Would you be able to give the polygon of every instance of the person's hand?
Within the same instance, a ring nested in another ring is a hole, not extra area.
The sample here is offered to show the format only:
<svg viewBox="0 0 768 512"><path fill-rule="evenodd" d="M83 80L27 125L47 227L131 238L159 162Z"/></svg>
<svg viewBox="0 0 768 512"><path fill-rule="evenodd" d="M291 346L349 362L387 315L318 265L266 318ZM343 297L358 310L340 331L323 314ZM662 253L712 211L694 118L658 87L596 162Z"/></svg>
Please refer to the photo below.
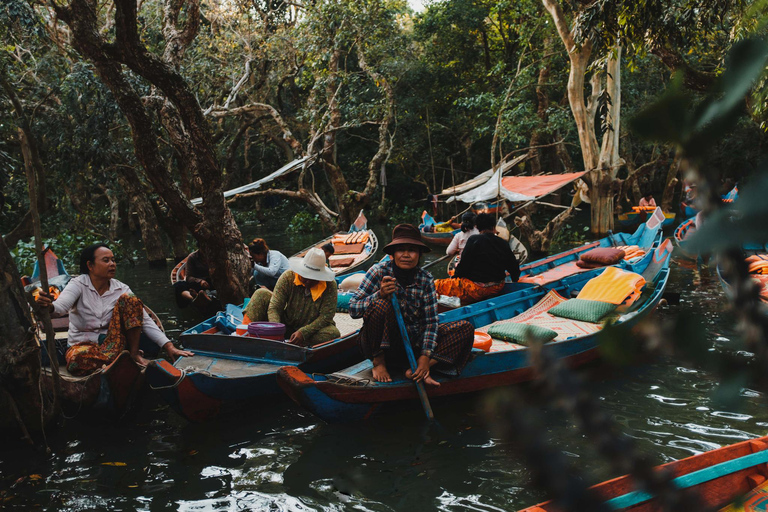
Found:
<svg viewBox="0 0 768 512"><path fill-rule="evenodd" d="M396 290L396 278L389 276L383 276L380 289L380 294L381 298L385 299L389 299Z"/></svg>
<svg viewBox="0 0 768 512"><path fill-rule="evenodd" d="M164 347L172 363L179 357L191 357L195 355L192 351L182 350L178 348L171 342L166 343Z"/></svg>
<svg viewBox="0 0 768 512"><path fill-rule="evenodd" d="M289 341L288 342L292 344L301 345L302 345L304 341L304 337L301 331L295 331L290 337Z"/></svg>
<svg viewBox="0 0 768 512"><path fill-rule="evenodd" d="M40 290L35 300L36 304L42 309L52 309L53 298L51 294L42 290Z"/></svg>
<svg viewBox="0 0 768 512"><path fill-rule="evenodd" d="M430 376L429 356L421 355L417 361L417 367L415 373L414 371L411 378L415 381L419 382L427 380Z"/></svg>
<svg viewBox="0 0 768 512"><path fill-rule="evenodd" d="M210 289L210 284L205 280L201 280L200 285L202 289L206 290Z"/></svg>

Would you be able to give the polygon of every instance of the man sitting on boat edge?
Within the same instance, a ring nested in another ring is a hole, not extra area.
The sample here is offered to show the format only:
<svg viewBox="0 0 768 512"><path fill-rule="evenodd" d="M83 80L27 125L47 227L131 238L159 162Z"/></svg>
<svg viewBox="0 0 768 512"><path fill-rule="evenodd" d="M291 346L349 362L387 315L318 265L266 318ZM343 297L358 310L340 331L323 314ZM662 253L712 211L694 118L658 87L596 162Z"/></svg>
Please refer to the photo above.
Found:
<svg viewBox="0 0 768 512"><path fill-rule="evenodd" d="M375 265L367 271L358 290L351 299L349 309L351 318L363 318L364 322L359 338L364 356L373 361L373 378L379 382L391 382L390 369L401 369L409 366L391 299L393 293L397 297L408 336L417 357L416 372L406 371L406 377L432 385L440 385L430 375L432 369L448 375L458 375L469 360L474 338L472 325L467 321L451 322L438 325L437 310L437 296L432 275L418 266L421 254L430 250L421 240L418 229L408 224L400 224L394 228L391 242L383 249L391 258Z"/></svg>
<svg viewBox="0 0 768 512"><path fill-rule="evenodd" d="M253 264L253 279L256 286L263 286L272 290L283 273L289 269L289 265L288 258L280 252L276 250L270 250L265 240L261 238L255 238L248 248Z"/></svg>
<svg viewBox="0 0 768 512"><path fill-rule="evenodd" d="M337 300L337 288L334 272L327 267L324 252L318 248L312 248L301 258L290 258L289 263L290 270L286 270L279 278L272 292L265 288L257 289L243 312L253 321L266 321L283 323L286 327L286 336L290 337L288 342L303 346L311 346L338 338L341 334L334 322Z"/></svg>
<svg viewBox="0 0 768 512"><path fill-rule="evenodd" d="M484 213L478 215L476 219L476 226L480 233L469 238L462 253L461 259L452 278L435 280L436 291L440 295L458 297L463 305L485 299L495 296L504 288L507 271L513 281L517 281L520 275L519 264L507 241L495 235L495 222L492 215Z"/></svg>

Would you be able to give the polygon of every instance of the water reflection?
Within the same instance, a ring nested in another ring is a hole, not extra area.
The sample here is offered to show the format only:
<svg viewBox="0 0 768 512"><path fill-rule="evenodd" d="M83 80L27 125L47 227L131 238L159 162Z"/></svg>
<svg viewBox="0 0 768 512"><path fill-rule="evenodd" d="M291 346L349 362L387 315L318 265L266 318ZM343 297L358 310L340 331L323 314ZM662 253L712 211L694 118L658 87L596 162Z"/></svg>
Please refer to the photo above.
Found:
<svg viewBox="0 0 768 512"><path fill-rule="evenodd" d="M529 486L529 471L514 454L513 448L493 435L477 408L484 397L474 395L436 401L433 405L439 423L433 427L425 426L419 406L398 411L378 421L348 425L327 425L287 402L202 425L189 424L151 395L135 417L118 425L71 421L49 434L53 455L12 452L0 459L0 490L6 491L5 508L23 510L35 507L63 510L180 510L184 511L253 510L297 511L318 510L510 510L533 504L545 497ZM739 410L725 410L711 399L718 377L681 361L663 359L617 370L594 366L584 372L587 388L615 418L640 451L661 463L765 434L768 414L762 393L744 389ZM708 267L673 267L668 291L680 292L681 303L659 308L661 318L689 311L706 322L709 347L718 351L737 350L733 321L717 282ZM172 338L197 321L193 311L174 308L168 276L170 268L161 270L121 265L119 279L123 280L159 314ZM549 407L543 407L547 438L570 455L569 460L595 482L614 476L572 421ZM283 251L290 254L309 244L315 237L286 237L278 232L261 234L281 241ZM430 269L437 277L445 274L441 264ZM439 257L442 251L430 252L428 262ZM379 229L381 241L387 240L389 233ZM525 395L527 387L514 388Z"/></svg>

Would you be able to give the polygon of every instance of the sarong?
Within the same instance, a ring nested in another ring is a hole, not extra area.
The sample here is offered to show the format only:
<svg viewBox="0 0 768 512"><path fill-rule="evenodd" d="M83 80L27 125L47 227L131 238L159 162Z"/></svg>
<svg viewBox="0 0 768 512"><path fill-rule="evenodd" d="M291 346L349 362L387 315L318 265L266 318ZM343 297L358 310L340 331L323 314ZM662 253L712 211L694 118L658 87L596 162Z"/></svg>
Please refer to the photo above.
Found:
<svg viewBox="0 0 768 512"><path fill-rule="evenodd" d="M361 350L366 358L371 359L384 352L387 369L398 369L403 370L410 367L391 302L383 299L372 301L364 314L364 323L359 336ZM474 341L474 330L472 324L466 321L456 321L438 325L437 338L437 346L430 357L438 362L432 369L446 375L459 375L469 359ZM420 355L422 338L410 340L417 360Z"/></svg>
<svg viewBox="0 0 768 512"><path fill-rule="evenodd" d="M434 280L437 294L458 297L463 305L487 299L496 295L503 289L505 282L491 283L478 283L466 278L450 278Z"/></svg>
<svg viewBox="0 0 768 512"><path fill-rule="evenodd" d="M123 294L118 300L113 309L111 318L105 338L100 343L92 342L83 342L69 348L66 353L67 370L73 375L83 375L88 374L114 361L121 352L126 349L126 331L135 328L141 328L143 321L143 305L140 299L132 294Z"/></svg>

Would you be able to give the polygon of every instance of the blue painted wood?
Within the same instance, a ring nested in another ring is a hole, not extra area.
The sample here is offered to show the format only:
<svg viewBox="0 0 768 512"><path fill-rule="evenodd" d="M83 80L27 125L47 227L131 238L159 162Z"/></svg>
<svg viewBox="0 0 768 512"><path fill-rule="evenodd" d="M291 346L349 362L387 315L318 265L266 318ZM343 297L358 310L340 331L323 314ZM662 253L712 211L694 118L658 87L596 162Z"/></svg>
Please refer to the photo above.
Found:
<svg viewBox="0 0 768 512"><path fill-rule="evenodd" d="M397 321L401 337L409 362L411 368L411 372L415 373L417 369L417 363L413 351L410 340L402 315L400 307L396 294L393 294L391 300L394 310L395 319ZM418 392L423 408L428 420L434 420L434 415L425 390L423 382L413 381Z"/></svg>
<svg viewBox="0 0 768 512"><path fill-rule="evenodd" d="M755 466L759 464L768 462L768 450L762 451L727 461L675 478L672 482L677 488L682 489L691 487ZM654 498L654 495L641 491L634 491L606 501L606 504L614 510L618 510L639 504Z"/></svg>

